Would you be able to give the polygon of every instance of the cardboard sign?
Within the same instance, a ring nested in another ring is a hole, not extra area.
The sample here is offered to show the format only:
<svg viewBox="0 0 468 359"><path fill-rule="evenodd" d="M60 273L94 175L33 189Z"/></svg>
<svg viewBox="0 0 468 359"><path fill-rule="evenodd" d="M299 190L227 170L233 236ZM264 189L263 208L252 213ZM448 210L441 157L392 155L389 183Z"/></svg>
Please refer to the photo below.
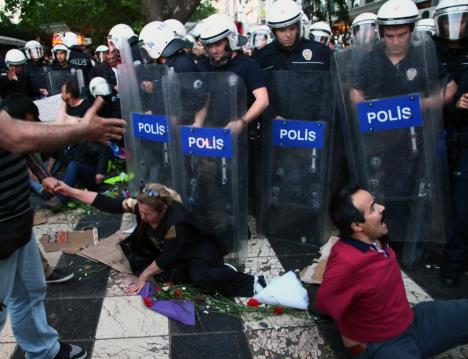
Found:
<svg viewBox="0 0 468 359"><path fill-rule="evenodd" d="M42 122L51 122L55 121L59 112L60 106L63 102L60 94L52 96L43 99L34 101L34 102L38 108L39 112L39 117Z"/></svg>
<svg viewBox="0 0 468 359"><path fill-rule="evenodd" d="M272 141L274 146L308 148L316 148L320 149L324 148L326 123L310 121L290 120L273 120L272 135Z"/></svg>
<svg viewBox="0 0 468 359"><path fill-rule="evenodd" d="M357 110L359 118L360 129L361 133L367 133L379 131L385 131L394 129L416 127L422 126L422 118L420 104L420 96L415 93L410 95L402 96L378 100L364 102L357 104Z"/></svg>
<svg viewBox="0 0 468 359"><path fill-rule="evenodd" d="M127 237L129 235L119 230L110 236L100 240L96 246L90 246L77 253L86 258L100 262L120 272L127 273L132 273L130 265L121 248L119 242Z"/></svg>
<svg viewBox="0 0 468 359"><path fill-rule="evenodd" d="M168 135L167 118L164 116L148 114L140 113L132 113L133 132L136 139L140 139L145 140L159 142L168 142Z"/></svg>
<svg viewBox="0 0 468 359"><path fill-rule="evenodd" d="M232 157L232 147L231 133L230 129L218 128L196 128L188 126L180 127L180 133L182 149L185 155L191 155L203 157L215 157L231 159Z"/></svg>
<svg viewBox="0 0 468 359"><path fill-rule="evenodd" d="M61 231L51 234L43 235L40 240L40 242L44 248L45 252L63 251L69 254L75 254L79 251L87 247L97 245L98 241L98 237L97 228L94 228L90 230L80 231L70 231L72 232Z"/></svg>

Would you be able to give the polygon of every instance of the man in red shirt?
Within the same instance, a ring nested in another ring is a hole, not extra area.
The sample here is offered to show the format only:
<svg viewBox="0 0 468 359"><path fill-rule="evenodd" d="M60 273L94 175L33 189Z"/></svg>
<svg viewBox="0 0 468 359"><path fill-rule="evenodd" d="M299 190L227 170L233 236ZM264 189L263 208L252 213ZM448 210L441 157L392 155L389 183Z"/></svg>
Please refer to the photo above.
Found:
<svg viewBox="0 0 468 359"><path fill-rule="evenodd" d="M350 186L339 191L332 200L330 208L330 217L340 232L340 239L332 248L322 282L316 297L316 308L336 320L344 344L353 356L361 358L419 358L430 357L458 345L468 343L468 300L433 301L418 304L412 309L407 299L399 265L395 254L386 241L388 230L384 220L384 206L378 204L369 192L358 186Z"/></svg>

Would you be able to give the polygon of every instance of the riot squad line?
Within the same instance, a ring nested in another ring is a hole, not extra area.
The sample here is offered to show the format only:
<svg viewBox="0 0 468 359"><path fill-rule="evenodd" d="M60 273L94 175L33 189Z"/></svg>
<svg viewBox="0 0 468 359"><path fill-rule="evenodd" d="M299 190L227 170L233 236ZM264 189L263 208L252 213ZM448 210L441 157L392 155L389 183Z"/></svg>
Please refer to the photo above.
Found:
<svg viewBox="0 0 468 359"><path fill-rule="evenodd" d="M444 262L440 280L447 288L457 286L467 258L467 175L468 143L466 117L468 106L467 38L468 0L441 0L430 19L419 19L418 9L411 0L388 0L376 14L364 13L354 19L349 36L336 37L326 22L310 23L300 6L292 0L277 0L268 8L266 24L252 29L248 36L242 36L230 16L214 14L190 28L173 19L147 23L138 35L128 25L119 24L110 29L106 44L97 47L92 57L73 32L64 33L50 51L36 40L27 42L23 49L10 49L1 60L0 89L3 109L0 119L8 135L0 144L0 223L1 233L0 271L5 273L10 290L0 287L0 328L4 322L3 302L9 311L24 352L50 353L54 358L84 358L87 352L78 346L59 343L56 331L47 325L44 315L22 321L39 324L37 328L19 328L21 313L15 309L11 289L17 272L28 267L39 276L32 281L43 284L39 293L24 289L27 298L37 298L38 313L44 313L45 283L60 283L70 280L74 274L50 268L43 257L43 277L33 234L30 189L43 199L41 207L59 213L73 198L110 213L131 213L136 215L137 227L120 245L136 277L127 292L137 295L150 280L191 283L201 288L212 288L227 296L255 296L268 285L267 277L239 272L224 260L242 266L253 229L248 227L249 214L255 218L255 232L288 247L311 248L324 244L335 233L340 239L332 250L333 265L328 266L321 289L320 308L338 321L344 344L354 356L366 351L374 358L375 343L396 337L413 325L413 314L425 319L424 310L409 309L395 253L403 265L411 267L433 242L444 244ZM438 303L433 309L462 332L462 325L451 313L466 311L466 301L442 310ZM102 194L103 184L128 181L128 190L116 199ZM353 272L357 282L376 284L357 299L347 276ZM463 342L466 338L444 338L443 345L424 351L422 343L416 343L422 353L434 353ZM109 167L119 159L126 160L127 172L109 180ZM335 293L347 293L362 305L355 312L342 298ZM46 329L51 340L33 343L31 332ZM394 290L390 299L379 280L383 277ZM122 123L115 118L125 119L128 130L122 140ZM33 260L25 264L18 253L27 253ZM14 153L49 151L20 157ZM379 322L388 332L380 336ZM358 270L342 265L353 262ZM368 314L371 307L380 315ZM47 119L51 124L36 124Z"/></svg>

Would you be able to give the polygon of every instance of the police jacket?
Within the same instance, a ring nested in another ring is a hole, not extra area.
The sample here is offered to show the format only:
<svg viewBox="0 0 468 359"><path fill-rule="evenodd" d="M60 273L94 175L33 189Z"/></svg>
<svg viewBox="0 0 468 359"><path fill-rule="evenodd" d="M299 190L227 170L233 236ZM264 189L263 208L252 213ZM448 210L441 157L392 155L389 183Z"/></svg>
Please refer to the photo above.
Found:
<svg viewBox="0 0 468 359"><path fill-rule="evenodd" d="M29 91L33 99L37 99L42 97L39 89L44 88L42 89L47 89L47 73L51 70L51 66L47 63L42 60L37 62L33 61L28 61L26 65L26 71L28 78Z"/></svg>
<svg viewBox="0 0 468 359"><path fill-rule="evenodd" d="M459 79L458 89L453 102L449 107L449 112L451 115L451 123L458 129L459 133L459 143L464 149L468 149L468 110L458 109L455 107L456 103L464 93L468 93L468 70L465 70L460 74Z"/></svg>
<svg viewBox="0 0 468 359"><path fill-rule="evenodd" d="M315 41L301 38L297 45L292 49L285 49L279 45L277 39L258 51L255 52L253 57L260 65L263 70L286 70L313 71L328 70L332 52L327 46Z"/></svg>
<svg viewBox="0 0 468 359"><path fill-rule="evenodd" d="M10 95L15 93L19 93L24 95L30 97L28 81L28 75L24 72L17 75L17 80L8 80L8 72L0 72L0 97L6 97Z"/></svg>
<svg viewBox="0 0 468 359"><path fill-rule="evenodd" d="M458 83L460 76L463 71L468 70L468 41L465 41L464 45L457 49L453 49L448 47L446 41L437 37L433 37L442 72L450 74L449 82L452 79Z"/></svg>
<svg viewBox="0 0 468 359"><path fill-rule="evenodd" d="M162 269L167 270L171 269L176 265L188 259L195 258L204 260L211 264L219 263L219 258L226 254L225 243L212 232L204 228L187 208L177 201L173 201L167 210L158 228L154 229L141 219L138 208L138 202L134 199L114 199L98 194L92 205L100 210L112 213L124 213L123 204L131 209L131 212L135 214L137 219L137 225L133 232L121 245L123 250L132 266L133 273L139 273L147 267L153 260Z"/></svg>
<svg viewBox="0 0 468 359"><path fill-rule="evenodd" d="M80 49L74 46L70 50L70 56L68 61L71 67L82 70L86 84L88 84L92 76L93 67L91 58Z"/></svg>
<svg viewBox="0 0 468 359"><path fill-rule="evenodd" d="M425 88L427 80L424 65L418 57L418 51L412 46L409 47L407 54L399 63L394 65L389 59L386 54L384 45L380 43L376 45L375 49L363 56L360 62L356 67L351 86L356 89L361 90L364 94L365 98L381 98L418 92Z"/></svg>

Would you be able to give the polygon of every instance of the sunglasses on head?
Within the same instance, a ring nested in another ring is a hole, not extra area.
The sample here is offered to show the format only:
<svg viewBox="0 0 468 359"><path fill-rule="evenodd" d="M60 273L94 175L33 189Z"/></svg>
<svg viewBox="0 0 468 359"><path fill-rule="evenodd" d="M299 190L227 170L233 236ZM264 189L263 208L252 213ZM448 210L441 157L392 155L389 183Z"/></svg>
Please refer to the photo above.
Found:
<svg viewBox="0 0 468 359"><path fill-rule="evenodd" d="M141 190L141 192L149 196L150 197L160 197L160 193L156 190L145 186Z"/></svg>

